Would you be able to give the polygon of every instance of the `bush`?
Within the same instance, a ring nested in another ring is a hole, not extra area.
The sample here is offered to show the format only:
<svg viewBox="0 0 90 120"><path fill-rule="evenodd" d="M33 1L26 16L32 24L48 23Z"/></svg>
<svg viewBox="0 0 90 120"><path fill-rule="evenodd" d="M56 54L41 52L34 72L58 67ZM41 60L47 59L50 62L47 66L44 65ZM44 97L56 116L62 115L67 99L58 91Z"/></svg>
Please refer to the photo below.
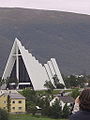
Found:
<svg viewBox="0 0 90 120"><path fill-rule="evenodd" d="M77 88L73 90L71 94L71 95L75 100L80 94L79 89Z"/></svg>
<svg viewBox="0 0 90 120"><path fill-rule="evenodd" d="M62 116L62 108L60 103L59 100L56 100L52 106L51 105L49 113L50 117L57 119L57 118L61 118Z"/></svg>
<svg viewBox="0 0 90 120"><path fill-rule="evenodd" d="M35 105L33 104L31 105L30 106L30 113L32 113L32 115L36 115L35 114L37 111L37 109Z"/></svg>
<svg viewBox="0 0 90 120"><path fill-rule="evenodd" d="M9 120L9 116L7 112L4 110L0 109L0 120Z"/></svg>
<svg viewBox="0 0 90 120"><path fill-rule="evenodd" d="M70 113L70 110L68 105L67 107L67 103L66 103L63 109L62 114L62 118L68 118L68 117Z"/></svg>

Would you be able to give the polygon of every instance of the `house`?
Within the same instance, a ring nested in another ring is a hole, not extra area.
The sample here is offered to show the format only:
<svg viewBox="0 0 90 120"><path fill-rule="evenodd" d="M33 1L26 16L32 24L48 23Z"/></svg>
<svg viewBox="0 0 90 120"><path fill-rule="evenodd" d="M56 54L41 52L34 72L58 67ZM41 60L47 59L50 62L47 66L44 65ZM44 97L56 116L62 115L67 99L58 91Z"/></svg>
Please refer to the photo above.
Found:
<svg viewBox="0 0 90 120"><path fill-rule="evenodd" d="M25 113L25 97L23 96L15 90L2 90L4 91L0 91L0 108L4 109L12 113Z"/></svg>
<svg viewBox="0 0 90 120"><path fill-rule="evenodd" d="M62 108L63 109L66 103L68 107L69 106L72 106L74 102L74 100L71 96L67 95L65 96L61 94L57 94L59 95L55 95L53 100L50 102L50 106L52 106L56 100L59 100L61 104Z"/></svg>
<svg viewBox="0 0 90 120"><path fill-rule="evenodd" d="M0 108L3 109L7 110L7 95L5 95L3 91L0 91Z"/></svg>

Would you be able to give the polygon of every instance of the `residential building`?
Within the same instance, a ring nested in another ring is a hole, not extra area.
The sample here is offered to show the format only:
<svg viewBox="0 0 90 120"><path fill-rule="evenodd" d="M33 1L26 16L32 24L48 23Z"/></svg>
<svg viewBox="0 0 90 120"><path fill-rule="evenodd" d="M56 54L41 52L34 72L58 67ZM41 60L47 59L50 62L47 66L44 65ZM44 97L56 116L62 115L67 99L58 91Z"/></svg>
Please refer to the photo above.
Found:
<svg viewBox="0 0 90 120"><path fill-rule="evenodd" d="M50 102L50 106L52 106L56 100L59 100L63 110L64 107L66 103L67 105L68 106L72 106L74 102L73 96L72 98L70 95L66 95L58 94L59 95L55 95L53 100Z"/></svg>
<svg viewBox="0 0 90 120"><path fill-rule="evenodd" d="M23 96L15 90L2 90L4 91L0 91L1 92L0 97L0 108L7 110L12 113L25 113L26 109L25 111L25 97Z"/></svg>

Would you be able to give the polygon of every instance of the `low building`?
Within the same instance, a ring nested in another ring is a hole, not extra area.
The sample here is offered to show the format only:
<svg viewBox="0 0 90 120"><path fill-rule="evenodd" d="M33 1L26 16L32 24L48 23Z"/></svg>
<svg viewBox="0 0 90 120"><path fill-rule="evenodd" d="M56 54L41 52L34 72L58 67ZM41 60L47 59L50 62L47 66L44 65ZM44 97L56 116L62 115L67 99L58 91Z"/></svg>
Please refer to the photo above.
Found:
<svg viewBox="0 0 90 120"><path fill-rule="evenodd" d="M3 109L7 110L7 95L3 93L5 92L1 91L0 92L0 108Z"/></svg>
<svg viewBox="0 0 90 120"><path fill-rule="evenodd" d="M7 110L12 113L25 113L25 97L23 96L15 90L11 91L7 90L9 91L5 90L2 90L4 91L0 91L0 108Z"/></svg>
<svg viewBox="0 0 90 120"><path fill-rule="evenodd" d="M70 96L65 95L67 96L65 96L61 94L59 94L55 96L54 99L50 102L50 106L52 106L56 100L59 100L61 104L62 108L63 109L66 103L68 107L69 106L72 106L74 102L74 99Z"/></svg>

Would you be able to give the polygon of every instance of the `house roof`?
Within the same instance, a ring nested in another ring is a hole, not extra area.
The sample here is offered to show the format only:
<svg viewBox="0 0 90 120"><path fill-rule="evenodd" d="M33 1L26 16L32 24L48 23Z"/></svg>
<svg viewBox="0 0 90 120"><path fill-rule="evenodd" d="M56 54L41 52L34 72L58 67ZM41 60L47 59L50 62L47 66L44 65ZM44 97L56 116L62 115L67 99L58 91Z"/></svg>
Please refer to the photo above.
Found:
<svg viewBox="0 0 90 120"><path fill-rule="evenodd" d="M0 91L1 94L8 96L9 95L11 99L25 99L25 97L23 96L15 90L4 90Z"/></svg>
<svg viewBox="0 0 90 120"><path fill-rule="evenodd" d="M10 93L9 95L11 99L24 99L26 98L19 93Z"/></svg>
<svg viewBox="0 0 90 120"><path fill-rule="evenodd" d="M74 99L70 96L58 96L59 98L59 100L63 101L65 103L73 103L74 101Z"/></svg>

